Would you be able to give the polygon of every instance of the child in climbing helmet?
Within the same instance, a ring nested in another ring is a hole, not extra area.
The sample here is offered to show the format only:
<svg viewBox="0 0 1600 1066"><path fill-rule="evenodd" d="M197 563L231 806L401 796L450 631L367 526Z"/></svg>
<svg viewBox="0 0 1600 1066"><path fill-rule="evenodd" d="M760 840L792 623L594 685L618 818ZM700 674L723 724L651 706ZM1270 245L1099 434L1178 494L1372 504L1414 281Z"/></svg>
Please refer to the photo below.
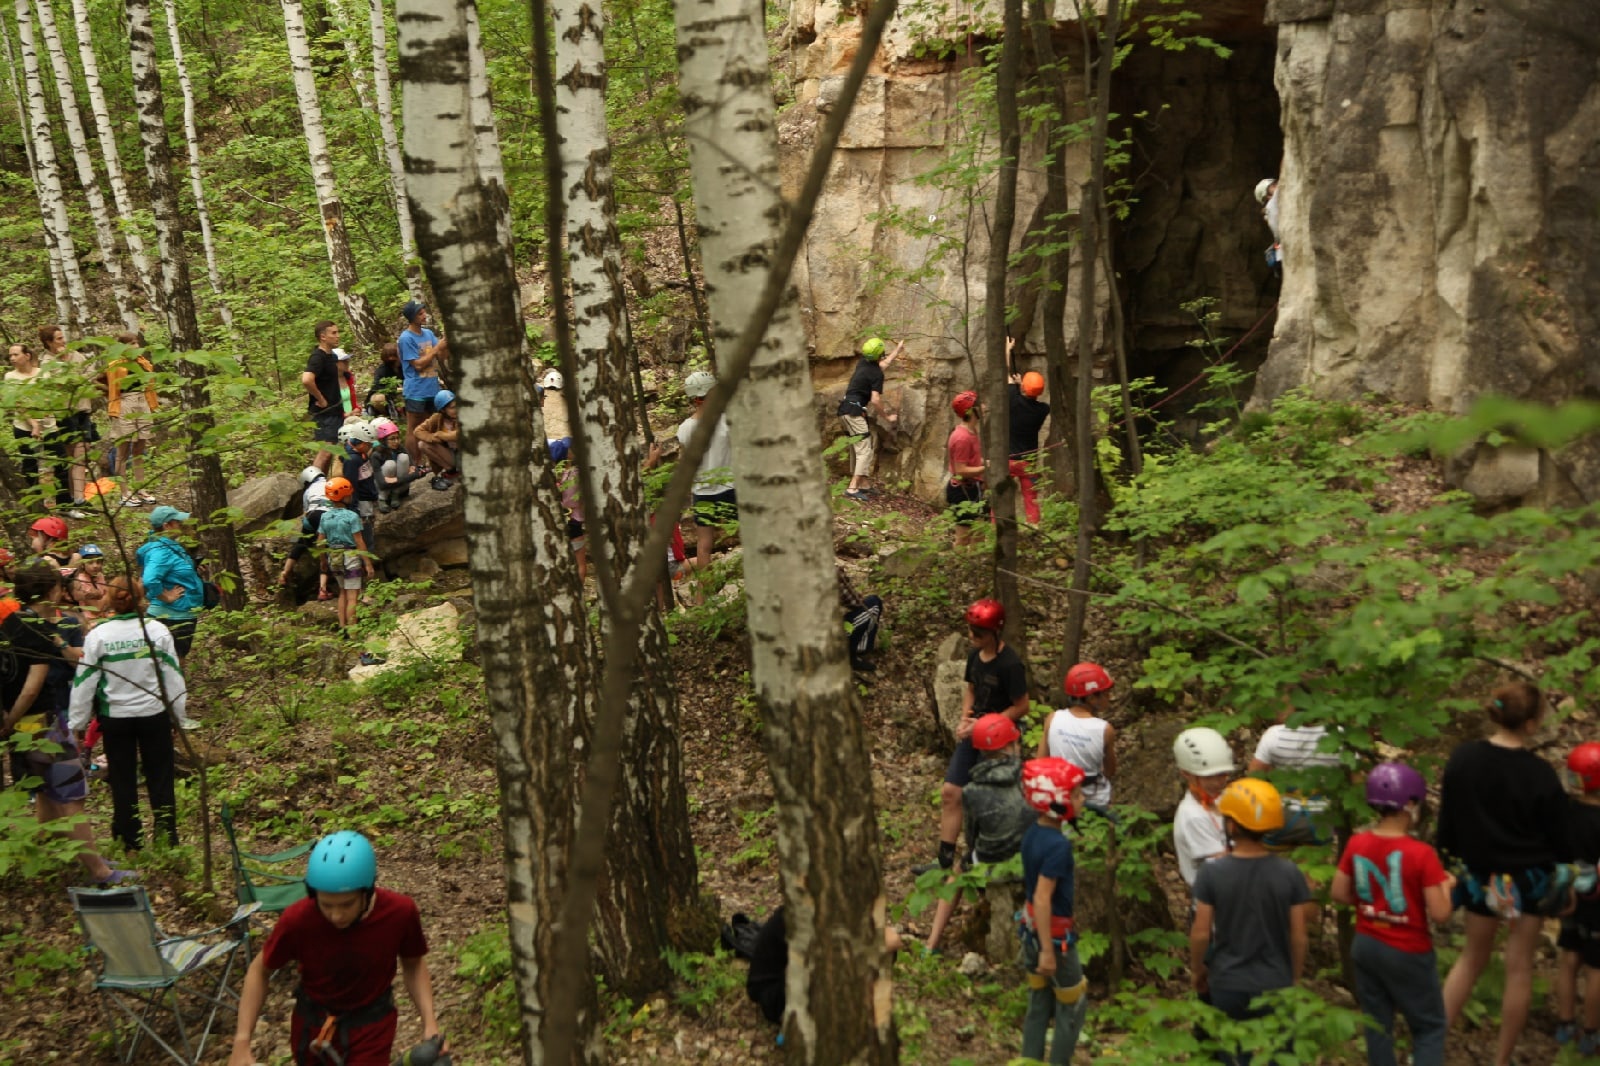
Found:
<svg viewBox="0 0 1600 1066"><path fill-rule="evenodd" d="M1311 896L1304 876L1289 860L1270 853L1261 838L1283 824L1283 803L1276 788L1267 781L1246 778L1227 785L1215 803L1233 847L1229 854L1201 865L1194 884L1195 914L1190 935L1192 982L1196 992L1235 1020L1264 1016L1265 1009L1252 1009L1250 1002L1262 993L1296 984L1301 976L1307 951L1306 908Z"/></svg>
<svg viewBox="0 0 1600 1066"><path fill-rule="evenodd" d="M1110 708L1110 692L1114 684L1109 674L1098 664L1085 662L1073 666L1066 675L1063 685L1069 704L1051 715L1037 752L1039 757L1053 756L1063 758L1085 771L1084 791L1086 808L1103 814L1109 812L1112 795L1112 779L1116 772L1115 729L1103 716Z"/></svg>
<svg viewBox="0 0 1600 1066"><path fill-rule="evenodd" d="M1213 729L1198 727L1182 731L1174 741L1174 756L1186 787L1174 820L1174 841L1181 877L1193 888L1201 864L1227 854L1228 842L1222 815L1216 810L1216 802L1235 769L1232 752L1226 740Z"/></svg>
<svg viewBox="0 0 1600 1066"><path fill-rule="evenodd" d="M1392 1066L1396 1061L1393 1044L1393 1020L1397 1012L1404 1016L1412 1039L1412 1062L1417 1066L1443 1066L1447 1028L1442 993L1428 921L1447 922L1452 912L1450 894L1454 883L1431 846L1408 835L1416 827L1426 795L1426 782L1413 767L1391 761L1372 768L1366 779L1366 799L1380 819L1372 829L1354 834L1341 857L1331 890L1333 901L1356 907L1356 927L1351 952L1357 998L1371 1022L1365 1034L1369 1066Z"/></svg>
<svg viewBox="0 0 1600 1066"><path fill-rule="evenodd" d="M1557 1006L1557 1044L1577 1043L1581 1056L1600 1055L1600 901L1580 898L1574 913L1562 919L1558 946L1561 952L1555 995ZM1567 813L1567 832L1570 854L1580 863L1593 865L1600 857L1600 743L1588 742L1576 746L1567 759L1568 783L1578 794L1571 796ZM1585 986L1582 1033L1578 1032L1575 1022L1577 977L1580 966L1584 971Z"/></svg>
<svg viewBox="0 0 1600 1066"><path fill-rule="evenodd" d="M298 1064L342 1062L349 1066L387 1066L398 1026L391 985L398 964L407 992L419 1014L425 1041L439 1036L431 980L425 958L428 949L417 906L411 898L376 886L377 864L371 844L362 834L347 830L322 838L310 853L305 880L308 896L286 908L247 972L240 999L229 1066L249 1066L254 1060L249 1040L265 1000L269 972L297 963L299 984L291 1026L292 1059Z"/></svg>
<svg viewBox="0 0 1600 1066"><path fill-rule="evenodd" d="M1044 1061L1046 1034L1053 1020L1054 1034L1049 1061L1053 1064L1070 1064L1086 1014L1087 984L1076 949L1078 935L1074 920L1074 859L1071 841L1062 829L1062 822L1074 819L1082 807L1084 773L1077 767L1059 758L1032 759L1022 767L1022 793L1039 816L1023 837L1021 847L1026 898L1020 959L1030 992L1023 1028L1022 1057Z"/></svg>

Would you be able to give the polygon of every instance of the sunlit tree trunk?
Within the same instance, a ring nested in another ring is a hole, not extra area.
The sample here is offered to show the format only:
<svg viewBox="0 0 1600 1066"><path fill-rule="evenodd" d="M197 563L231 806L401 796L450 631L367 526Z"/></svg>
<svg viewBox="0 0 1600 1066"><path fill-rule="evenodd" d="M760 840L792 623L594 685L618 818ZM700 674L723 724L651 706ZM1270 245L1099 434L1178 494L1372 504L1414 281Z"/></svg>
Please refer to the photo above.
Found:
<svg viewBox="0 0 1600 1066"><path fill-rule="evenodd" d="M202 348L174 182L149 0L125 0L130 45L134 92L151 206L155 224L167 322L173 350L181 354ZM183 379L184 429L189 442L187 460L195 511L202 520L201 536L217 573L240 575L237 545L231 523L212 519L227 506L226 487L218 454L206 437L213 424L205 367L180 357L179 369ZM237 610L244 602L242 582L224 590L224 604Z"/></svg>
<svg viewBox="0 0 1600 1066"><path fill-rule="evenodd" d="M57 320L63 322L70 321L71 311L59 249L44 192L44 186L39 174L32 138L24 131L23 146L36 201L40 212L41 228L57 311ZM7 81L19 118L19 126L25 131L31 127L27 106L19 85L17 73L18 66L9 28L0 19L0 44L4 47Z"/></svg>
<svg viewBox="0 0 1600 1066"><path fill-rule="evenodd" d="M468 1L399 0L397 11L408 187L423 261L441 310L451 323L451 341L465 384L462 415L467 524L477 623L500 782L510 932L520 1012L523 1062L542 1065L546 1006L556 983L575 983L584 991L579 1062L594 1059L595 989L588 972L556 972L553 963L557 926L574 826L574 749L583 743L591 685L587 615L567 540L524 342L506 191L499 178L498 149L475 144L468 68Z"/></svg>
<svg viewBox="0 0 1600 1066"><path fill-rule="evenodd" d="M134 210L125 180L116 140L99 74L98 60L94 51L86 0L72 0L73 17L78 49L91 111L112 197L117 213L119 226L140 284L152 306L160 309L163 303L160 286L146 252L144 240L134 219Z"/></svg>
<svg viewBox="0 0 1600 1066"><path fill-rule="evenodd" d="M233 318L223 287L217 258L212 222L205 195L201 164L200 143L197 126L195 98L184 57L174 0L163 0L167 31L183 101L184 128L191 190L194 199L209 283L216 302L218 314L226 329L232 332Z"/></svg>
<svg viewBox="0 0 1600 1066"><path fill-rule="evenodd" d="M77 174L88 204L97 244L124 328L137 329L139 321L133 297L125 277L116 239L115 230L108 212L86 139L71 69L59 34L50 0L37 0L40 35L49 58L65 127Z"/></svg>
<svg viewBox="0 0 1600 1066"><path fill-rule="evenodd" d="M359 286L359 277L344 222L342 202L339 197L326 140L300 0L282 0L288 50L302 125L307 144L313 180L323 221L323 229L334 282L341 304L355 334L361 343L373 349L381 348L384 338L369 301Z"/></svg>
<svg viewBox="0 0 1600 1066"><path fill-rule="evenodd" d="M93 321L88 299L79 267L55 150L49 111L35 45L29 0L16 0L15 10L18 27L18 42L27 102L29 136L32 141L46 226L53 229L69 306L67 324L77 330Z"/></svg>
<svg viewBox="0 0 1600 1066"><path fill-rule="evenodd" d="M387 29L383 0L369 0L368 8L373 58L373 75L374 93L382 140L390 174L390 180L397 218L408 289L412 297L419 300L423 297L421 271L417 256L415 236L405 174L394 117L389 67Z"/></svg>
<svg viewBox="0 0 1600 1066"><path fill-rule="evenodd" d="M345 0L329 0L329 9L346 55L351 80L359 104L363 111L370 114L375 110L365 65L355 27L350 18Z"/></svg>
<svg viewBox="0 0 1600 1066"><path fill-rule="evenodd" d="M790 1061L829 1064L893 1062L895 1058L889 987L882 951L885 911L869 754L850 678L837 595L830 513L812 403L813 391L795 291L790 287L728 412L741 521L753 678L778 808L777 825L789 951L784 1032ZM680 81L708 300L718 347L731 343L758 300L782 222L776 120L760 0L683 0L675 6Z"/></svg>
<svg viewBox="0 0 1600 1066"><path fill-rule="evenodd" d="M555 42L557 124L560 131L574 346L577 358L576 388L565 390L576 409L571 417L587 426L585 463L594 471L598 499L585 514L591 542L600 537L619 570L636 556L645 521L638 441L633 433L625 299L605 103L604 15L598 0L558 0L550 5ZM698 871L690 835L678 732L678 710L665 630L658 613L650 612L627 716L621 791L614 808L597 917L600 956L608 988L636 999L664 986L670 976L662 948L707 947L673 942L671 931L695 925L685 917L697 900Z"/></svg>

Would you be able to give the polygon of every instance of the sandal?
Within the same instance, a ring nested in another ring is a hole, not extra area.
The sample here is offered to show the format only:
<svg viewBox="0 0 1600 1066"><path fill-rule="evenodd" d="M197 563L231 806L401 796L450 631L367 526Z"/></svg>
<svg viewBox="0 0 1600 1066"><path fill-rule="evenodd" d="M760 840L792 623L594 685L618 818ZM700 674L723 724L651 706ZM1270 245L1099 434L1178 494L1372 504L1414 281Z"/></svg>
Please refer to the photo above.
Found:
<svg viewBox="0 0 1600 1066"><path fill-rule="evenodd" d="M334 598L333 593L325 587L319 589L317 599L320 601L328 601Z"/></svg>

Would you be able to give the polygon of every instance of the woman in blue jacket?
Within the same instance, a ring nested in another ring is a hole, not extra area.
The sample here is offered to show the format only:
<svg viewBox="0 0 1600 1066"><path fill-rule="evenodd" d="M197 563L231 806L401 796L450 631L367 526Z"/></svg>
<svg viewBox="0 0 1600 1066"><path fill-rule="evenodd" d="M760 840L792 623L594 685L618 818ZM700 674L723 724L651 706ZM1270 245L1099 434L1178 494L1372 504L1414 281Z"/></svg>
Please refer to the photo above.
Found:
<svg viewBox="0 0 1600 1066"><path fill-rule="evenodd" d="M191 515L164 504L153 509L149 516L151 535L137 552L142 581L148 600L148 615L162 621L172 634L181 665L186 659L194 638L198 616L204 605L204 592L202 580L191 556L175 538Z"/></svg>

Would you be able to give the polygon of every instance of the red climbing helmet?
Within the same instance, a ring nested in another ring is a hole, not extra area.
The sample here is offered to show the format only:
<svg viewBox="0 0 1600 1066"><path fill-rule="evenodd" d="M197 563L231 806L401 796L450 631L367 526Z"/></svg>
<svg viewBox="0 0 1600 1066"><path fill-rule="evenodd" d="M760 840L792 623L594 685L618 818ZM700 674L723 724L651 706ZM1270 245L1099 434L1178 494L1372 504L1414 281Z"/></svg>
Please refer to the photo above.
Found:
<svg viewBox="0 0 1600 1066"><path fill-rule="evenodd" d="M1114 684L1113 679L1100 665L1090 662L1083 662L1075 665L1069 669L1064 680L1064 690L1069 697L1083 698L1096 693L1110 690Z"/></svg>
<svg viewBox="0 0 1600 1066"><path fill-rule="evenodd" d="M1029 760L1023 767L1021 786L1026 801L1033 808L1042 812L1054 812L1069 820L1077 814L1071 802L1071 793L1082 784L1086 776L1083 770L1061 758L1053 757Z"/></svg>
<svg viewBox="0 0 1600 1066"><path fill-rule="evenodd" d="M993 713L981 717L975 722L971 738L973 747L980 751L994 751L1002 749L1020 738L1020 732L1011 718L1005 714Z"/></svg>
<svg viewBox="0 0 1600 1066"><path fill-rule="evenodd" d="M1583 790L1587 792L1600 790L1600 742L1588 742L1578 745L1570 754L1567 761L1567 767L1572 777L1581 784Z"/></svg>
<svg viewBox="0 0 1600 1066"><path fill-rule="evenodd" d="M1004 607L999 601L992 599L980 599L969 606L965 613L965 622L969 627L998 631L1004 627L1005 619Z"/></svg>
<svg viewBox="0 0 1600 1066"><path fill-rule="evenodd" d="M978 395L975 391L969 390L960 393L953 398L951 402L952 410L960 417L964 418L978 404Z"/></svg>
<svg viewBox="0 0 1600 1066"><path fill-rule="evenodd" d="M68 526L66 520L54 515L48 515L38 519L29 527L31 531L37 532L53 539L65 539L68 535Z"/></svg>

